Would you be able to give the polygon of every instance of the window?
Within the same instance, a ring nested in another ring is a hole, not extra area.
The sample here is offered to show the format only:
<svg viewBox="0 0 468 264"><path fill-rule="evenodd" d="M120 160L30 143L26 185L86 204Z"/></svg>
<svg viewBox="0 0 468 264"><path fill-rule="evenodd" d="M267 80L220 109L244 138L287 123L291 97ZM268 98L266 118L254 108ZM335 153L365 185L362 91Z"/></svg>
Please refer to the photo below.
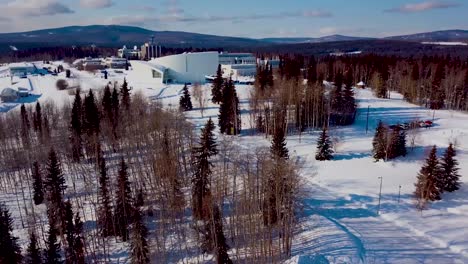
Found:
<svg viewBox="0 0 468 264"><path fill-rule="evenodd" d="M153 69L152 72L153 78L162 78L162 74L159 72Z"/></svg>

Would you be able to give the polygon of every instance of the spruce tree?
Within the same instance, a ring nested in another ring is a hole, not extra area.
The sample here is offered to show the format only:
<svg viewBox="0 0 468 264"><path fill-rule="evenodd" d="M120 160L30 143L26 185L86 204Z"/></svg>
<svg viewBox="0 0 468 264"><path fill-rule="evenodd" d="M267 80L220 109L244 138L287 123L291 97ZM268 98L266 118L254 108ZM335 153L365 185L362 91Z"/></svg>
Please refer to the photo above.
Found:
<svg viewBox="0 0 468 264"><path fill-rule="evenodd" d="M220 132L229 135L236 135L240 133L241 125L239 105L239 101L232 78L224 82L223 95L222 100L220 104L219 121Z"/></svg>
<svg viewBox="0 0 468 264"><path fill-rule="evenodd" d="M321 161L329 160L333 159L333 153L332 144L328 135L328 133L327 128L324 127L318 139L317 146L317 150L315 158L316 160Z"/></svg>
<svg viewBox="0 0 468 264"><path fill-rule="evenodd" d="M99 134L100 130L100 117L99 110L97 106L94 94L92 90L90 90L84 101L84 107L83 128L84 126L86 132L89 137Z"/></svg>
<svg viewBox="0 0 468 264"><path fill-rule="evenodd" d="M75 233L75 229L73 221L73 213L72 206L69 200L67 200L64 204L64 209L65 213L64 220L64 227L66 238L67 243L66 254L66 262L69 263L73 263L73 262L76 258L75 254L74 253Z"/></svg>
<svg viewBox="0 0 468 264"><path fill-rule="evenodd" d="M210 118L201 132L200 142L198 147L194 148L194 168L195 166L194 174L192 178L192 206L193 214L195 219L206 219L207 215L206 210L207 203L211 195L209 178L212 172L211 169L213 165L211 164L210 158L218 153L216 141L213 132L215 128L213 121Z"/></svg>
<svg viewBox="0 0 468 264"><path fill-rule="evenodd" d="M384 125L382 121L379 121L378 127L377 127L375 135L373 139L373 156L376 161L378 161L381 159L387 160L387 129Z"/></svg>
<svg viewBox="0 0 468 264"><path fill-rule="evenodd" d="M44 259L45 257L45 263L50 264L61 264L63 263L61 254L61 250L60 243L58 243L57 238L58 232L57 230L51 222L49 225L48 237L46 243L46 249Z"/></svg>
<svg viewBox="0 0 468 264"><path fill-rule="evenodd" d="M116 88L114 87L112 94L111 100L112 106L112 115L113 117L111 121L113 134L116 139L117 136L117 128L119 124L120 112L119 92L118 92Z"/></svg>
<svg viewBox="0 0 468 264"><path fill-rule="evenodd" d="M44 193L42 177L39 164L37 161L33 163L32 173L33 183L33 198L35 205L37 205L42 204L42 203L44 199Z"/></svg>
<svg viewBox="0 0 468 264"><path fill-rule="evenodd" d="M80 264L85 264L85 249L84 245L85 245L84 241L83 230L83 223L80 218L79 213L75 213L74 226L74 234L75 238L74 243L74 247L73 252L74 250L75 262L73 263Z"/></svg>
<svg viewBox="0 0 468 264"><path fill-rule="evenodd" d="M18 238L13 236L13 221L7 207L2 203L0 203L0 247L1 251L0 258L0 263L10 264L20 264L22 261L21 249L18 243Z"/></svg>
<svg viewBox="0 0 468 264"><path fill-rule="evenodd" d="M288 159L289 157L289 152L286 146L285 130L284 127L285 122L284 118L284 114L281 110L277 110L275 114L275 118L276 120L274 128L274 132L272 142L270 149L271 155L272 153L273 158L277 158Z"/></svg>
<svg viewBox="0 0 468 264"><path fill-rule="evenodd" d="M441 192L440 188L441 176L441 171L439 163L437 157L437 150L436 146L433 146L426 161L426 163L421 169L418 175L416 184L415 185L416 189L414 194L418 202L417 207L420 209L424 209L427 202L431 201L440 200L440 196Z"/></svg>
<svg viewBox="0 0 468 264"><path fill-rule="evenodd" d="M406 143L406 130L404 129L400 129L399 137L398 138L398 142L397 147L398 145L397 152L398 156L403 156L404 158L407 154Z"/></svg>
<svg viewBox="0 0 468 264"><path fill-rule="evenodd" d="M21 125L21 138L24 146L29 146L30 143L29 138L30 123L28 115L28 113L24 104L22 104L20 110L22 122Z"/></svg>
<svg viewBox="0 0 468 264"><path fill-rule="evenodd" d="M110 89L109 85L106 85L104 91L101 106L102 104L102 110L103 114L108 120L112 120L114 111L113 110L112 93Z"/></svg>
<svg viewBox="0 0 468 264"><path fill-rule="evenodd" d="M127 111L130 109L131 100L130 96L130 92L131 90L128 86L128 84L125 78L124 77L124 81L121 87L120 93L121 97L121 105L122 105L124 110Z"/></svg>
<svg viewBox="0 0 468 264"><path fill-rule="evenodd" d="M183 88L183 94L180 98L179 103L180 109L183 111L190 111L194 108L193 107L191 100L191 96L189 92L187 84L185 84Z"/></svg>
<svg viewBox="0 0 468 264"><path fill-rule="evenodd" d="M41 136L42 130L42 113L41 106L39 102L37 102L35 108L35 113L33 119L33 126L35 131L38 132Z"/></svg>
<svg viewBox="0 0 468 264"><path fill-rule="evenodd" d="M110 194L108 187L109 185L109 178L107 172L106 162L105 158L101 158L99 166L100 170L99 169L100 174L99 179L99 199L98 220L98 224L102 236L105 237L114 235L113 217L112 212L112 208Z"/></svg>
<svg viewBox="0 0 468 264"><path fill-rule="evenodd" d="M212 225L214 229L215 246L215 252L218 264L233 264L228 254L229 247L226 240L223 229L222 214L219 208L215 205L212 210L213 212L213 217L211 217Z"/></svg>
<svg viewBox="0 0 468 264"><path fill-rule="evenodd" d="M67 187L63 175L60 162L54 149L51 149L49 153L46 178L44 182L44 186L47 194L47 198L48 202L47 207L50 224L55 225L62 219L63 211L63 193Z"/></svg>
<svg viewBox="0 0 468 264"><path fill-rule="evenodd" d="M36 235L33 231L30 235L30 241L27 250L25 261L26 264L41 264L42 260L41 251L39 247Z"/></svg>
<svg viewBox="0 0 468 264"><path fill-rule="evenodd" d="M72 157L74 162L79 162L83 155L82 146L82 142L83 122L82 124L83 109L82 102L79 90L76 90L75 96L71 112L71 119L70 128L71 134L70 138L72 147Z"/></svg>
<svg viewBox="0 0 468 264"><path fill-rule="evenodd" d="M224 80L222 75L221 64L219 64L217 70L215 79L213 81L211 93L212 95L212 102L216 104L220 103L221 102L223 97L222 92Z"/></svg>
<svg viewBox="0 0 468 264"><path fill-rule="evenodd" d="M136 209L134 215L134 221L132 227L132 234L130 242L131 251L130 256L132 264L145 264L150 263L149 255L148 236L148 230L144 223L144 219L143 214L140 207L135 204Z"/></svg>
<svg viewBox="0 0 468 264"><path fill-rule="evenodd" d="M133 205L133 201L130 184L129 177L127 172L128 168L126 164L124 159L122 157L120 165L120 168L118 172L118 177L115 195L116 204L114 218L115 216L115 225L116 235L120 236L123 241L127 241L129 237L129 227L132 222L133 212L134 210Z"/></svg>
<svg viewBox="0 0 468 264"><path fill-rule="evenodd" d="M461 185L460 178L461 177L459 173L458 162L455 158L456 154L456 150L451 142L440 161L442 169L442 173L443 191L453 192L459 189L460 185Z"/></svg>

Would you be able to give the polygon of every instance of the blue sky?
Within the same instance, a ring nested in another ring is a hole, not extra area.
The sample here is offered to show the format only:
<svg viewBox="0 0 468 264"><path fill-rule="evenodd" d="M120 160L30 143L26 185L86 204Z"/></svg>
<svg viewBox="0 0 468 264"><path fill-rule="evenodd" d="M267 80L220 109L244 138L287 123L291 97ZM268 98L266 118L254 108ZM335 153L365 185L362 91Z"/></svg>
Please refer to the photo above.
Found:
<svg viewBox="0 0 468 264"><path fill-rule="evenodd" d="M232 1L220 0L60 0L0 0L0 32L9 32L75 25L104 24L115 24L139 26L155 30L174 30L233 36L260 38L265 37L313 37L336 34L377 37L449 29L468 29L468 0L345 0L237 0Z"/></svg>

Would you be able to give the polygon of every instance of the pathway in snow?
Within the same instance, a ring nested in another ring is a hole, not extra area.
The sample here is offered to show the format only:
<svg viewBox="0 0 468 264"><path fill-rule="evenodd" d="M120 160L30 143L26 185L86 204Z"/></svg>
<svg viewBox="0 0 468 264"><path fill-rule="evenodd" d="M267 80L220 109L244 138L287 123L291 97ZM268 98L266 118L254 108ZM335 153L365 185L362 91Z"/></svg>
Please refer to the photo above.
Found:
<svg viewBox="0 0 468 264"><path fill-rule="evenodd" d="M399 226L380 217L376 213L375 208L368 208L359 201L364 198L356 195L347 197L338 197L328 190L319 186L312 186L310 198L306 199L305 215L301 223L301 232L294 244L293 254L297 255L318 257L322 260L326 258L329 263L447 263L468 263L467 259L446 247L437 244L427 237L419 235L406 228Z"/></svg>

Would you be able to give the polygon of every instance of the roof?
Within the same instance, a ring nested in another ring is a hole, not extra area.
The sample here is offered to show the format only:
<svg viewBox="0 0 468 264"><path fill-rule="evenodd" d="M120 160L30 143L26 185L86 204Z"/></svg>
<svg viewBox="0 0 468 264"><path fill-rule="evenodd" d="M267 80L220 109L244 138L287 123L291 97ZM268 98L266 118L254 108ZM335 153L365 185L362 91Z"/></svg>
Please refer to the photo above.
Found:
<svg viewBox="0 0 468 264"><path fill-rule="evenodd" d="M18 91L15 89L10 87L6 87L8 88L4 88L0 93L0 96L17 96Z"/></svg>
<svg viewBox="0 0 468 264"><path fill-rule="evenodd" d="M365 86L365 83L362 81L357 84L359 86Z"/></svg>
<svg viewBox="0 0 468 264"><path fill-rule="evenodd" d="M254 57L253 54L249 53L220 53L219 56L222 57Z"/></svg>
<svg viewBox="0 0 468 264"><path fill-rule="evenodd" d="M131 63L133 63L135 62L143 64L147 66L155 69L161 72L165 72L168 68L166 67L151 61L147 62L148 61L131 61Z"/></svg>
<svg viewBox="0 0 468 264"><path fill-rule="evenodd" d="M12 68L17 68L36 67L31 63L25 62L22 62L18 63L13 63L9 64L9 68L11 69Z"/></svg>

